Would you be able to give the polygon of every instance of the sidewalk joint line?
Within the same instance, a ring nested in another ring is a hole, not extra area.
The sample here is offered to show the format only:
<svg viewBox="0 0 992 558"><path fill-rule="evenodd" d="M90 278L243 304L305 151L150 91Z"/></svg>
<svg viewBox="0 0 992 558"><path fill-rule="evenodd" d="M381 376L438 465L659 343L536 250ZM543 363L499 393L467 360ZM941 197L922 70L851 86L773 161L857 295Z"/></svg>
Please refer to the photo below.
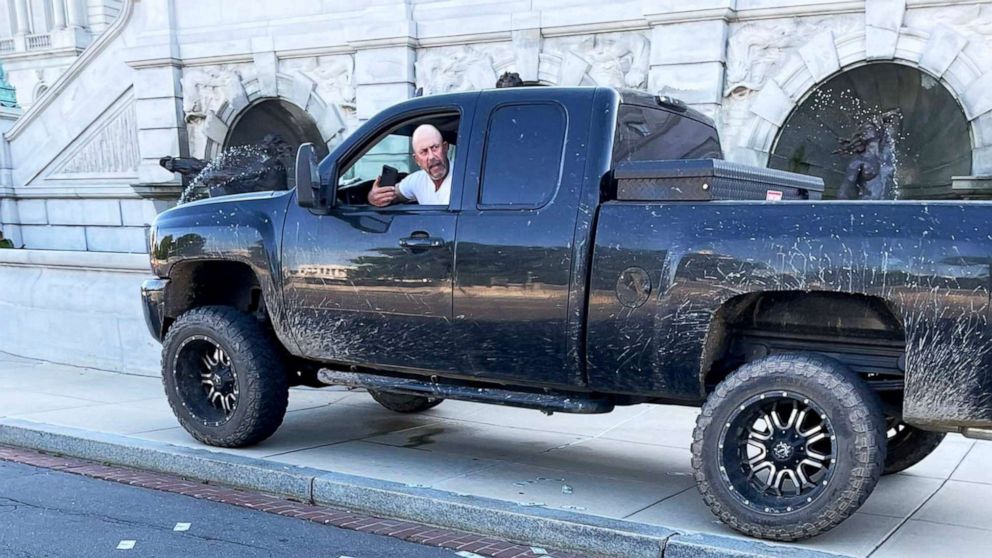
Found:
<svg viewBox="0 0 992 558"><path fill-rule="evenodd" d="M975 445L972 444L953 469L941 483L939 487L935 490L921 503L917 506L908 514L877 543L868 554L864 558L870 558L886 543L893 537L895 533L910 521L912 517L938 494L951 479L961 465L974 449Z"/></svg>
<svg viewBox="0 0 992 558"><path fill-rule="evenodd" d="M656 505L668 500L676 497L696 487L693 485L688 487L663 498L653 503L622 517L625 520L631 517Z"/></svg>

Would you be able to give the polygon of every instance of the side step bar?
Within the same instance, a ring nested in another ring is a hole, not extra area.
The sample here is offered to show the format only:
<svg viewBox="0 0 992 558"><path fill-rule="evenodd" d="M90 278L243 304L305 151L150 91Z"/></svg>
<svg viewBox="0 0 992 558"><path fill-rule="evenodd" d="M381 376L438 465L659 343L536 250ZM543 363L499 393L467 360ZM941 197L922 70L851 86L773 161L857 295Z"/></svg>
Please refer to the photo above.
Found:
<svg viewBox="0 0 992 558"><path fill-rule="evenodd" d="M535 409L547 412L560 412L586 414L606 413L613 410L614 404L608 399L587 397L581 394L570 394L550 392L530 392L488 387L472 386L426 379L402 378L365 373L321 369L317 375L320 382L329 385L339 385L398 393L503 405Z"/></svg>

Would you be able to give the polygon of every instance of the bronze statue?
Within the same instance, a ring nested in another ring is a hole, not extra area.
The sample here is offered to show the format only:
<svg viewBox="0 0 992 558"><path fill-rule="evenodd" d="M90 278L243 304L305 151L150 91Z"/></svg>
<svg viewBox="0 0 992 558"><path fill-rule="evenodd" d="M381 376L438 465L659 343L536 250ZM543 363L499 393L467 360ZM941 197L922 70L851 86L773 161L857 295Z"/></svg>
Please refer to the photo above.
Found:
<svg viewBox="0 0 992 558"><path fill-rule="evenodd" d="M846 170L844 179L838 190L837 199L852 200L880 200L895 199L895 170L896 162L895 145L901 120L901 114L898 108L885 112L862 124L859 130L849 139L840 141L841 147L833 153L854 155Z"/></svg>
<svg viewBox="0 0 992 558"><path fill-rule="evenodd" d="M229 147L213 161L190 158L164 157L160 159L160 165L167 170L182 175L188 187L179 199L180 203L202 198L250 192L288 189L287 168L284 161L292 157L294 148L277 135L268 134L259 145Z"/></svg>

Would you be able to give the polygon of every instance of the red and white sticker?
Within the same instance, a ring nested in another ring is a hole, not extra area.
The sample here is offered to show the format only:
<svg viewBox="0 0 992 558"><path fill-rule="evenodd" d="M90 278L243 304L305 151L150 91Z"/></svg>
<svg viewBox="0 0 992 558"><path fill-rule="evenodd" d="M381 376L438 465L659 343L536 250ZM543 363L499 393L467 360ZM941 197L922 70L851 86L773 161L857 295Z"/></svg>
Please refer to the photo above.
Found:
<svg viewBox="0 0 992 558"><path fill-rule="evenodd" d="M783 192L775 190L766 190L766 200L775 201L781 201L783 197Z"/></svg>

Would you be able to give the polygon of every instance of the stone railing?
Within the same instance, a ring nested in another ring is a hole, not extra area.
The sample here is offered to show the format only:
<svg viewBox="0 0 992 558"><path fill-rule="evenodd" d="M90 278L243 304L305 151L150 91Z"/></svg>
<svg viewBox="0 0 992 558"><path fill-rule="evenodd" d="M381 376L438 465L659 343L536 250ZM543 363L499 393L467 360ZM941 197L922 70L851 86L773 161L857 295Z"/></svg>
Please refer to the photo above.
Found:
<svg viewBox="0 0 992 558"><path fill-rule="evenodd" d="M6 39L0 39L0 54L9 53L14 52L16 48L15 42L13 38Z"/></svg>
<svg viewBox="0 0 992 558"><path fill-rule="evenodd" d="M51 35L47 34L36 34L26 36L26 45L28 50L33 50L49 48L52 46L52 42Z"/></svg>

